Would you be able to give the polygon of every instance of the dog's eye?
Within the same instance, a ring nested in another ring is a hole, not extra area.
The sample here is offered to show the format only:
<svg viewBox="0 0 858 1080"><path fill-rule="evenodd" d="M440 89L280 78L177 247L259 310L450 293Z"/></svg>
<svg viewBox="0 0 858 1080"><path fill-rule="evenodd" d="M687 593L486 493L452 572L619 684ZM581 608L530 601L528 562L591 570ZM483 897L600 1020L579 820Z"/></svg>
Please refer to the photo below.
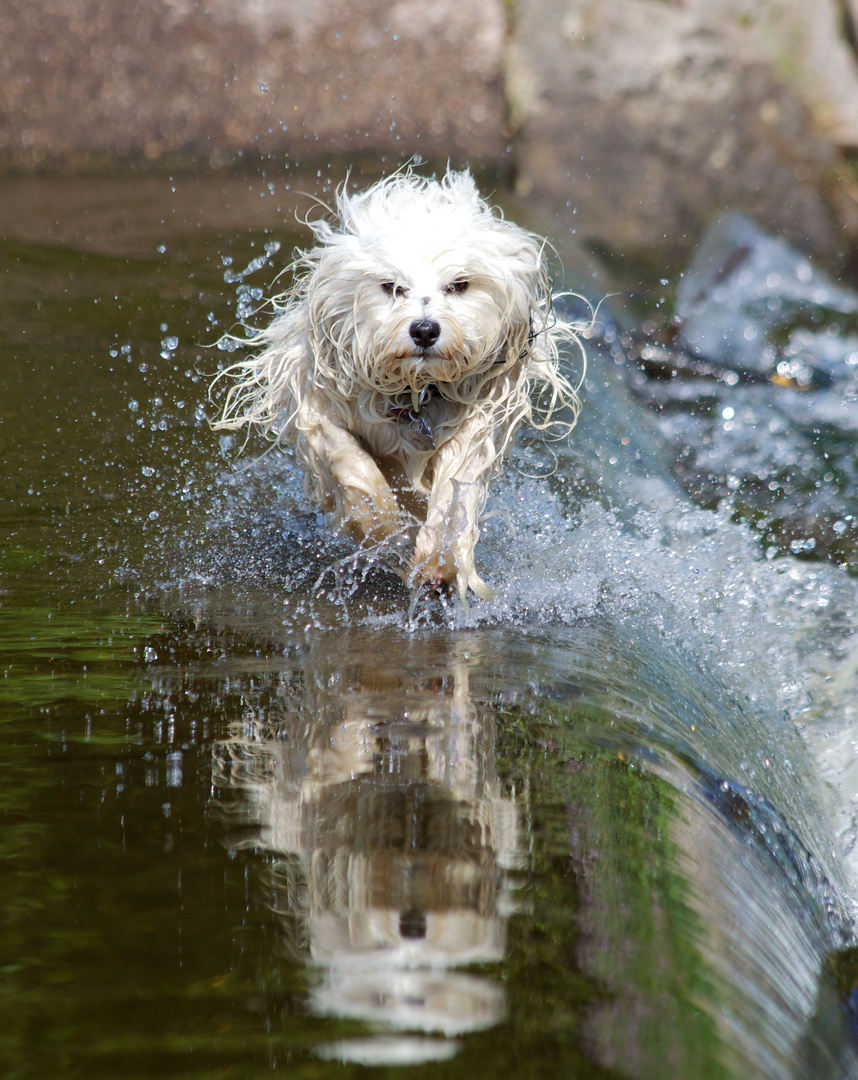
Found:
<svg viewBox="0 0 858 1080"><path fill-rule="evenodd" d="M445 292L448 294L453 294L458 295L463 293L469 288L469 282L466 280L459 280L451 283L446 287Z"/></svg>
<svg viewBox="0 0 858 1080"><path fill-rule="evenodd" d="M389 296L399 299L405 295L405 291L404 287L393 282L382 282L381 285L382 290Z"/></svg>

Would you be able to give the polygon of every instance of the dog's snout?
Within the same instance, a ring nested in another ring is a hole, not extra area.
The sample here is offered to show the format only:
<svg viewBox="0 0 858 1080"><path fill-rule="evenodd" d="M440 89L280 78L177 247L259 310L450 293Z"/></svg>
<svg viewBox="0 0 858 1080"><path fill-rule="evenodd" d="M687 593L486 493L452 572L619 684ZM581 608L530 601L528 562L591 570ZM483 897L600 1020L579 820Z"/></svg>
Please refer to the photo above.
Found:
<svg viewBox="0 0 858 1080"><path fill-rule="evenodd" d="M427 318L416 319L410 324L409 333L416 345L423 349L428 349L433 346L440 336L441 332L440 324L437 321Z"/></svg>

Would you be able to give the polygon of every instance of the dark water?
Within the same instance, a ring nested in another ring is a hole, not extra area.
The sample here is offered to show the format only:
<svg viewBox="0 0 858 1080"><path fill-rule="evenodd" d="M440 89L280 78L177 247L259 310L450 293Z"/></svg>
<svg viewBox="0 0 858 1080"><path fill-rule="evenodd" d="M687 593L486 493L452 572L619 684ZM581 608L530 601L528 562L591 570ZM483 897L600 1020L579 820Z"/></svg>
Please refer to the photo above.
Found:
<svg viewBox="0 0 858 1080"><path fill-rule="evenodd" d="M593 345L585 415L569 447L523 440L496 494L480 553L499 598L490 605L413 612L399 584L359 562L305 502L288 460L256 459L209 432L206 385L223 357L212 345L287 260L294 197L278 183L212 178L3 182L0 551L0 752L3 1069L11 1077L342 1075L705 1078L858 1076L853 945L854 583L838 565L766 556L728 510L700 509L678 484L656 427L614 376L617 358ZM327 177L301 176L292 186L321 190Z"/></svg>

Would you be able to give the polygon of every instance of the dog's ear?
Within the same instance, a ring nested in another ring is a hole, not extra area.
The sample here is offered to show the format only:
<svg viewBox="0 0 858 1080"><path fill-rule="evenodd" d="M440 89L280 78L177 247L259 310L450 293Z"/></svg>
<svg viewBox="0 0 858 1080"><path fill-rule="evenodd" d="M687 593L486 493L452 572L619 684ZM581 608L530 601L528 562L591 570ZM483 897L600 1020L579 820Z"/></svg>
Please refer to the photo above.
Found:
<svg viewBox="0 0 858 1080"><path fill-rule="evenodd" d="M226 375L236 380L229 390L219 419L211 424L216 429L233 430L256 427L266 437L276 441L284 437L290 438L295 415L305 392L309 369L308 330L305 305L294 299L275 318L269 326L247 342L250 347L265 346L259 354L225 369L213 381L212 386Z"/></svg>
<svg viewBox="0 0 858 1080"><path fill-rule="evenodd" d="M533 311L529 310L509 320L507 332L502 353L498 360L507 367L517 361L527 362L532 353L532 348L538 332L536 328Z"/></svg>

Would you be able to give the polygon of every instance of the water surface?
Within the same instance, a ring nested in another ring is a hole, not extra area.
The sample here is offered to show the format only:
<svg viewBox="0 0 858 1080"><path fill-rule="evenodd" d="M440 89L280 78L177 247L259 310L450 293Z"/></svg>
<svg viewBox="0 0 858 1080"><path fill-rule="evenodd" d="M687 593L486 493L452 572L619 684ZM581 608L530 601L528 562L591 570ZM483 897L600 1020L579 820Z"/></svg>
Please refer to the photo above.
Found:
<svg viewBox="0 0 858 1080"><path fill-rule="evenodd" d="M584 417L570 443L547 448L525 435L495 495L480 554L498 597L491 605L412 607L400 583L357 558L306 502L291 462L212 434L207 382L225 358L213 344L257 300L295 244L292 187L218 175L194 178L5 182L0 430L3 457L0 730L4 1020L0 1052L10 1077L331 1075L663 1077L844 1077L856 1074L853 955L849 725L855 702L849 667L855 620L854 583L839 565L766 555L730 513L695 507L674 474L655 425L616 377L616 357L592 344ZM290 178L293 187L324 189L328 175Z"/></svg>

